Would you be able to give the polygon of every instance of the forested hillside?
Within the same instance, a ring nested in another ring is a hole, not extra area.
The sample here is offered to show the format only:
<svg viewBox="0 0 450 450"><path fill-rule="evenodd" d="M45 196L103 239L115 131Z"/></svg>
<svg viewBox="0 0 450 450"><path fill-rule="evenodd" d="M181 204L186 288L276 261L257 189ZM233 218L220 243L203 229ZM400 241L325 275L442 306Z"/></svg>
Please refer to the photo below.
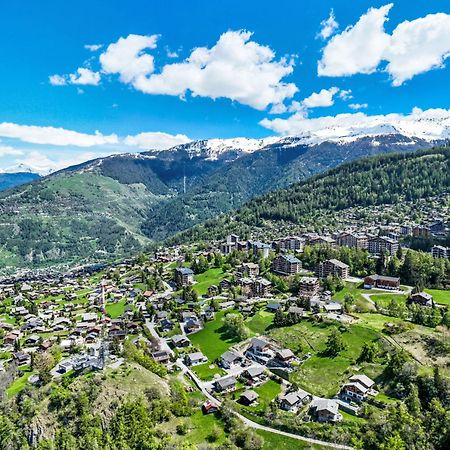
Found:
<svg viewBox="0 0 450 450"><path fill-rule="evenodd" d="M220 239L231 231L247 235L251 229L272 225L276 229L282 225L304 226L321 225L325 228L332 228L334 219L333 213L343 212L350 208L369 207L390 204L400 205L405 202L413 202L450 193L450 148L444 147L437 149L368 158L349 163L325 173L293 185L288 188L272 192L249 202L236 212L225 215L180 234L174 238L172 242L180 242L207 239Z"/></svg>
<svg viewBox="0 0 450 450"><path fill-rule="evenodd" d="M0 194L0 263L2 267L34 266L105 261L132 255L146 247L218 215L235 209L255 197L289 185L337 166L343 162L369 155L399 151L411 151L431 143L396 135L357 138L349 142L324 142L308 145L298 138L284 138L265 146L265 141L227 140L199 141L179 146L167 151L117 155L86 162ZM311 194L311 199L304 197L300 186L300 192L293 191L294 198L286 203L281 192L260 202L252 203L256 216L252 217L253 209L243 209L239 215L250 214L247 220L256 223L267 217L299 220L305 209L296 209L297 217L291 217L290 201L301 203L306 208L315 208L316 194ZM310 186L319 194L328 190L328 185L320 186L319 178ZM344 198L341 192L335 191L337 201L341 202ZM323 210L334 205L330 203L323 205ZM353 196L347 199L349 205L353 200ZM362 191L360 199L365 201Z"/></svg>

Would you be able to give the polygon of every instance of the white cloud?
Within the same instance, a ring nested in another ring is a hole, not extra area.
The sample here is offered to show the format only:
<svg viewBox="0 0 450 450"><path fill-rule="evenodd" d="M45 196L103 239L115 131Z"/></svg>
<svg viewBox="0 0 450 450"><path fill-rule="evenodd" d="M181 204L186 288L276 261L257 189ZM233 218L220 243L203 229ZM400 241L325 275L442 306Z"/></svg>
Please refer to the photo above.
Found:
<svg viewBox="0 0 450 450"><path fill-rule="evenodd" d="M93 85L95 86L99 84L100 80L100 74L89 69L85 68L78 68L76 73L69 75L69 80L71 84L80 85Z"/></svg>
<svg viewBox="0 0 450 450"><path fill-rule="evenodd" d="M96 52L97 51L103 47L103 45L99 44L87 44L83 46L85 47L84 48L92 52Z"/></svg>
<svg viewBox="0 0 450 450"><path fill-rule="evenodd" d="M385 70L391 77L393 86L399 86L417 75L436 68L442 68L446 59L450 56L450 15L443 13L430 14L424 17L409 21L401 22L390 35L385 32L384 26L393 3L377 8L372 8L358 20L356 24L347 28L344 32L333 37L324 48L322 57L318 64L318 76L348 76L360 73L372 73L378 68L382 61L388 62Z"/></svg>
<svg viewBox="0 0 450 450"><path fill-rule="evenodd" d="M352 103L348 105L350 109L357 110L364 109L368 108L368 104L366 103Z"/></svg>
<svg viewBox="0 0 450 450"><path fill-rule="evenodd" d="M97 131L93 134L87 134L61 128L38 126L22 125L4 122L0 124L0 136L10 138L18 139L24 142L36 144L64 146L71 145L81 147L89 147L99 145L114 144L118 143L118 138L116 134L104 135Z"/></svg>
<svg viewBox="0 0 450 450"><path fill-rule="evenodd" d="M97 86L99 83L101 78L100 73L91 70L86 68L78 68L76 72L68 75L60 75L56 74L49 77L49 81L51 85L58 86L63 86L71 84L76 85L92 85Z"/></svg>
<svg viewBox="0 0 450 450"><path fill-rule="evenodd" d="M63 76L55 74L56 75L53 75L49 76L49 81L51 85L58 86L63 86L67 84L67 80L65 76Z"/></svg>
<svg viewBox="0 0 450 450"><path fill-rule="evenodd" d="M132 136L127 136L123 141L126 145L138 147L142 149L147 149L162 150L171 148L177 145L183 144L191 141L192 139L188 138L186 135L182 134L171 135L171 134L160 132L145 132Z"/></svg>
<svg viewBox="0 0 450 450"><path fill-rule="evenodd" d="M332 87L329 89L322 89L320 92L311 94L311 95L303 100L303 105L307 108L324 107L328 107L334 105L334 97L340 90L336 87Z"/></svg>
<svg viewBox="0 0 450 450"><path fill-rule="evenodd" d="M337 21L336 20L333 9L331 9L329 17L321 22L320 25L321 25L321 29L317 36L324 40L326 40L327 39L334 34L339 27L339 25Z"/></svg>
<svg viewBox="0 0 450 450"><path fill-rule="evenodd" d="M160 94L184 97L188 91L194 96L208 97L214 99L224 97L263 111L267 106L281 104L284 100L293 96L298 90L295 84L282 82L283 78L292 73L294 64L292 58L275 60L275 54L268 46L264 46L250 40L252 33L245 31L230 31L221 35L217 43L211 48L201 47L194 49L189 57L181 63L166 64L159 73L155 74L153 57L143 51L156 47L156 36L149 37L132 35L132 39L123 37L116 43L109 46L106 52L101 55L100 59L104 73L118 73L121 81L132 84L134 88L148 94Z"/></svg>
<svg viewBox="0 0 450 450"><path fill-rule="evenodd" d="M339 98L345 101L349 100L353 98L352 91L353 90L349 89L347 90L340 90L339 94Z"/></svg>
<svg viewBox="0 0 450 450"><path fill-rule="evenodd" d="M109 45L104 53L100 54L100 62L104 73L109 74L118 74L121 81L125 83L135 82L135 80L141 77L146 77L154 71L154 57L145 50L155 49L158 38L158 35L147 36L131 34L125 38L121 37L118 41Z"/></svg>
<svg viewBox="0 0 450 450"><path fill-rule="evenodd" d="M19 149L14 148L10 146L0 145L0 157L9 156L15 156L22 155L23 153L23 151Z"/></svg>
<svg viewBox="0 0 450 450"><path fill-rule="evenodd" d="M395 113L384 115L368 115L362 112L340 114L335 116L326 116L315 118L309 118L301 113L296 113L286 119L277 118L272 120L266 119L260 122L261 125L279 134L286 135L294 135L311 134L317 138L325 138L329 139L347 137L360 133L377 135L389 132L400 132L404 134L432 140L439 139L448 140L450 136L450 110L440 109L434 109L422 110L415 107L410 114L399 114Z"/></svg>
<svg viewBox="0 0 450 450"><path fill-rule="evenodd" d="M442 13L428 15L412 21L405 21L399 24L393 32L390 42L385 51L383 59L389 62L386 69L392 77L394 86L399 86L405 81L410 79L416 75L430 70L436 68L440 68L444 66L444 60L450 56L450 15Z"/></svg>
<svg viewBox="0 0 450 450"><path fill-rule="evenodd" d="M318 72L319 76L347 76L359 73L371 73L375 71L382 58L384 52L389 43L390 38L384 31L384 24L387 19L387 15L394 4L390 4L377 8L371 8L366 14L362 15L357 23L353 26L348 27L341 33L335 36L331 39L323 50L322 58L318 64Z"/></svg>
<svg viewBox="0 0 450 450"><path fill-rule="evenodd" d="M25 168L30 171L44 175L54 172L73 165L79 164L86 161L108 155L104 153L85 152L64 157L57 156L52 158L43 152L37 150L33 150L24 155L24 157L15 160L17 167ZM11 168L7 171L12 172L14 168Z"/></svg>

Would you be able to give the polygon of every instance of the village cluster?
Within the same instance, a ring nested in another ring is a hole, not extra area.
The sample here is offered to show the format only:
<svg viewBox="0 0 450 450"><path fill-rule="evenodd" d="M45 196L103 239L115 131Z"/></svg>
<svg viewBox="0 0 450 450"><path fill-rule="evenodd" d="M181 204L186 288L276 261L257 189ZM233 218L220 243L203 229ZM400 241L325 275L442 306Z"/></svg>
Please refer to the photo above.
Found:
<svg viewBox="0 0 450 450"><path fill-rule="evenodd" d="M364 288L403 293L399 278L370 274L360 280L351 278L348 265L336 259L320 261L315 268L304 268L298 256L306 245L343 246L365 249L375 257L382 254L395 255L399 248L399 235L423 233L444 233L447 229L442 222L426 227L396 226L378 231L377 235L349 230L331 235L310 233L278 239L270 243L242 240L235 234L228 236L225 241L201 250L193 249L193 258L220 254L225 257L236 251L247 256L216 284L210 283L202 295L192 295L196 285L195 273L185 259L185 248L178 247L166 248L146 260L121 262L98 273L35 280L27 282L10 282L0 285L2 300L0 316L2 371L7 374L9 367L29 368L34 354L52 353L56 348L60 354L51 370L52 377L119 366L125 361L118 350L124 340L145 343L153 360L170 371L181 370L195 382L208 398L204 406L205 412L215 411L224 397L238 391L238 402L247 406L258 404L258 394L254 389L273 378L283 386L275 402L281 410L303 414L304 419L335 423L342 419L341 410L357 415L361 404L377 394L375 381L361 372L351 375L334 398L317 397L289 382L289 374L311 356L308 352L299 358L291 348L283 348L275 340L263 335L251 336L233 345L216 359L209 358L190 339L220 313L240 313L246 320L262 309L272 313L282 311L293 324L314 316L344 323L353 323L356 319L344 310L342 302L333 300L331 292L323 288L322 279L330 278L362 282ZM282 277L300 276L296 296L274 294L273 284L267 277L267 271ZM409 300L424 306L434 306L433 297L425 292L414 292ZM448 257L447 248L433 248L433 257ZM259 261L269 258L274 253L270 266L262 273ZM39 384L39 376L32 371L28 381ZM199 366L212 373L205 377L198 373ZM150 289L146 280L153 276L154 286Z"/></svg>

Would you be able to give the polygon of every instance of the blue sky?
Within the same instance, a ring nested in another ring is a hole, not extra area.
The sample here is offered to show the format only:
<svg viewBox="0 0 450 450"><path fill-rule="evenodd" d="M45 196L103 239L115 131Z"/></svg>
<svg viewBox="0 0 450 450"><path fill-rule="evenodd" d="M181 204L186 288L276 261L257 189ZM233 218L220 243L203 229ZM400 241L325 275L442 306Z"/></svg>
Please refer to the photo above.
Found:
<svg viewBox="0 0 450 450"><path fill-rule="evenodd" d="M0 32L3 62L0 72L0 168L8 167L18 162L31 163L41 158L42 167L54 168L77 160L111 152L136 150L140 141L123 140L141 133L167 133L164 142L171 142L171 135L179 135L173 142L189 139L244 136L256 138L302 130L309 119L359 111L367 115L395 113L409 114L414 107L450 109L449 70L445 65L450 48L449 38L430 38L427 44L420 48L422 33L450 36L450 4L445 1L396 1L391 5L385 1L230 1L118 1L98 2L80 0L76 3L24 0L3 3ZM213 79L223 74L212 65L221 64L221 52L196 55L205 64L211 64L211 77L203 77L200 69L185 65L169 77L159 76L166 66L186 62L195 48L214 49L223 34L231 38L223 47L236 45L236 54L249 43L255 47L246 51L228 75L230 86ZM121 66L130 34L155 43L139 50L153 60L133 70L133 61L127 60ZM101 136L118 137L90 142L77 135L54 137L54 130L45 127L61 128L92 136L98 130ZM367 30L337 40L348 26L355 26L371 7L378 11L367 18ZM337 25L328 22L331 34L324 39L319 36L332 10ZM100 59L121 37L124 41L116 54ZM415 58L421 61L431 54L434 58L418 67L414 63ZM103 46L95 52L84 47L95 44ZM78 69L88 69L87 78L81 78ZM302 125L298 128L291 116L302 119ZM265 61L251 62L253 53ZM323 68L322 77L317 73L320 60ZM189 79L183 74L195 69ZM243 36L244 29L253 34ZM265 64L264 75L258 75ZM23 130L25 125L37 127ZM143 142L152 142L151 135ZM400 56L395 48L404 50ZM426 23L417 21L426 17Z"/></svg>

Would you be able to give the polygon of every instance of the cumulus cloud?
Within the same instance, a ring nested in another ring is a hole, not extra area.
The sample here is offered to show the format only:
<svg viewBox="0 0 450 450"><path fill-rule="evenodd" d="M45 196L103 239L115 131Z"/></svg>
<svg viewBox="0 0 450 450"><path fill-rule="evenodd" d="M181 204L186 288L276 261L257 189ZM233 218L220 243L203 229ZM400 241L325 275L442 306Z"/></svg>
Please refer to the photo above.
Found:
<svg viewBox="0 0 450 450"><path fill-rule="evenodd" d="M318 64L318 72L319 76L347 76L359 73L371 73L375 71L381 60L386 48L389 44L390 37L384 31L384 24L387 19L387 15L394 4L389 4L378 8L372 8L365 14L364 14L354 26L347 27L343 32L335 36L331 39L323 50L322 58Z"/></svg>
<svg viewBox="0 0 450 450"><path fill-rule="evenodd" d="M450 15L442 13L437 13L411 21L405 21L398 25L393 32L388 46L385 51L383 59L389 61L386 69L392 78L394 86L400 86L403 82L412 78L416 75L437 68L443 67L445 59L450 56Z"/></svg>
<svg viewBox="0 0 450 450"><path fill-rule="evenodd" d="M182 62L164 65L159 73L154 73L154 61L152 56L144 51L156 47L156 35L152 37L132 35L121 39L116 43L110 45L100 58L103 71L110 74L118 74L121 81L130 84L136 89L147 94L160 94L184 97L189 91L193 96L208 97L214 99L223 97L262 110L271 105L281 104L284 100L292 97L298 90L295 84L282 82L283 78L292 73L294 64L293 58L275 60L275 53L268 47L251 40L252 33L245 31L230 31L221 35L217 43L210 48L200 47L193 50L188 58Z"/></svg>
<svg viewBox="0 0 450 450"><path fill-rule="evenodd" d="M77 85L92 85L96 86L99 84L101 77L99 73L86 68L78 68L76 72L68 75L60 75L56 74L49 77L49 81L51 85L58 86L62 86L70 84Z"/></svg>
<svg viewBox="0 0 450 450"><path fill-rule="evenodd" d="M329 17L321 22L320 24L321 28L317 36L318 37L324 40L325 40L332 36L336 31L339 27L339 25L335 18L334 11L335 10L331 9Z"/></svg>
<svg viewBox="0 0 450 450"><path fill-rule="evenodd" d="M84 48L92 52L96 52L97 51L103 47L103 45L99 44L87 44L83 46L85 47Z"/></svg>
<svg viewBox="0 0 450 450"><path fill-rule="evenodd" d="M102 67L102 71L107 74L117 74L122 82L134 84L136 80L142 77L146 77L154 71L154 57L148 51L156 48L158 35L152 35L148 36L131 34L125 38L121 37L118 41L109 45L104 53L100 54L100 62Z"/></svg>
<svg viewBox="0 0 450 450"><path fill-rule="evenodd" d="M384 115L368 115L362 112L340 114L335 116L326 116L315 118L309 118L301 113L294 114L287 119L277 118L272 120L266 119L260 122L261 125L279 134L286 135L294 135L311 134L320 138L340 138L352 135L359 132L370 134L382 134L387 131L392 132L399 132L428 139L450 139L450 110L442 109L433 109L423 110L415 107L410 114L401 114L395 113Z"/></svg>
<svg viewBox="0 0 450 450"><path fill-rule="evenodd" d="M98 85L100 81L100 74L89 69L85 68L78 68L76 74L70 74L69 79L71 84L80 85Z"/></svg>
<svg viewBox="0 0 450 450"><path fill-rule="evenodd" d="M71 145L81 147L89 147L99 145L114 144L118 143L118 138L116 134L104 135L97 131L93 134L87 134L61 128L39 126L21 125L13 123L4 122L0 124L0 136L8 138L18 139L21 141L36 144L64 146Z"/></svg>
<svg viewBox="0 0 450 450"><path fill-rule="evenodd" d="M171 148L177 145L183 144L191 141L192 140L183 134L178 134L174 135L166 133L160 132L146 132L131 136L127 136L123 141L126 145L138 147L142 149L147 149L162 150Z"/></svg>
<svg viewBox="0 0 450 450"><path fill-rule="evenodd" d="M336 87L332 87L328 89L323 89L319 92L311 94L311 95L303 100L303 105L307 108L324 107L328 107L334 105L334 97L340 90Z"/></svg>
<svg viewBox="0 0 450 450"><path fill-rule="evenodd" d="M318 76L348 76L360 73L368 74L374 72L383 61L387 62L385 69L391 77L393 86L399 86L417 75L436 68L442 68L446 59L450 56L450 15L443 13L430 14L424 17L409 21L402 22L393 30L392 34L386 33L384 27L393 4L388 4L379 8L372 8L365 14L361 16L357 23L332 38L325 47L321 59L318 64Z"/></svg>
<svg viewBox="0 0 450 450"><path fill-rule="evenodd" d="M64 76L56 74L49 76L49 81L51 85L56 86L63 86L67 84L67 78Z"/></svg>

